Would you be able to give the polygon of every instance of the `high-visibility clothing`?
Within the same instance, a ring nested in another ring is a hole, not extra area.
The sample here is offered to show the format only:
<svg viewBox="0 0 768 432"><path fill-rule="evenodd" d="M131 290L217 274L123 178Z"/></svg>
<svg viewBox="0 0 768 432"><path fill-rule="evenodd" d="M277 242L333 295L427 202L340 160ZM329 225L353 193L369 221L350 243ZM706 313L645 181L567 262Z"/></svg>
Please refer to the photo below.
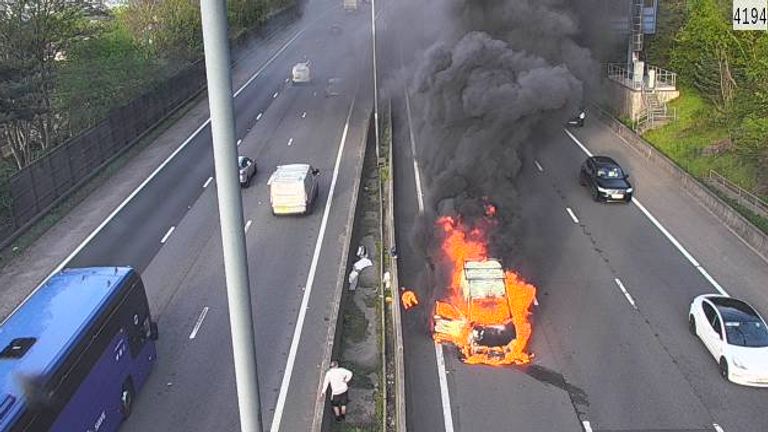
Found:
<svg viewBox="0 0 768 432"><path fill-rule="evenodd" d="M407 310L417 305L418 305L418 300L414 292L410 290L403 290L401 297L403 307Z"/></svg>

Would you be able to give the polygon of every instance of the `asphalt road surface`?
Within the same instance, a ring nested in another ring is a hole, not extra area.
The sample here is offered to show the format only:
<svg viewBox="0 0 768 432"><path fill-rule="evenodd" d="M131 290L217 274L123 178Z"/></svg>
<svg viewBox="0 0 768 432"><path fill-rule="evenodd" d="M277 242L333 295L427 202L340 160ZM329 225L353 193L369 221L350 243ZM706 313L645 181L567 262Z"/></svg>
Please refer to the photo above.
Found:
<svg viewBox="0 0 768 432"><path fill-rule="evenodd" d="M590 120L585 128L567 133L557 126L549 136L536 137L525 151L524 168L517 178L521 244L519 272L538 287L538 303L533 312L533 338L529 348L536 356L532 366L499 368L463 365L448 346L440 356L426 332L424 310L404 317L409 430L426 431L458 430L573 431L768 431L768 401L763 390L737 386L720 379L715 362L697 338L689 334L686 321L689 303L697 295L722 290L747 300L762 311L768 311L764 282L768 277L767 265L658 169L648 165L605 126ZM595 203L577 180L578 166L586 157L587 151L614 156L631 174L637 191L635 203L610 205ZM404 96L397 105L395 153L396 221L399 227L412 226L419 210L407 109ZM424 275L424 260L410 242L408 230L400 227L398 242L401 283L419 291ZM440 357L445 360L445 386L440 386ZM685 256L693 256L713 282ZM685 251L676 246L659 227L664 227ZM418 107L412 106L412 117L419 117Z"/></svg>
<svg viewBox="0 0 768 432"><path fill-rule="evenodd" d="M254 317L264 430L308 431L313 415L322 373L319 369L325 349L332 298L340 273L342 246L351 230L349 223L355 172L362 163L364 136L371 105L370 29L365 14L345 15L336 1L314 1L308 7L301 22L286 29L287 33L268 60L254 63L248 84L236 90L235 107L239 152L256 160L258 172L250 187L242 191ZM130 265L141 271L160 330L158 365L137 400L132 416L122 427L127 431L239 430L239 424L222 259L209 124L204 122L193 135L179 138L180 148L114 215L74 257L67 266ZM321 171L320 193L314 213L304 217L275 217L271 214L266 180L277 164L310 163ZM305 86L287 82L293 63L310 60L314 82ZM332 77L341 79L338 96L325 96L326 81ZM341 34L330 32L333 23L341 24ZM239 65L254 61L246 58Z"/></svg>

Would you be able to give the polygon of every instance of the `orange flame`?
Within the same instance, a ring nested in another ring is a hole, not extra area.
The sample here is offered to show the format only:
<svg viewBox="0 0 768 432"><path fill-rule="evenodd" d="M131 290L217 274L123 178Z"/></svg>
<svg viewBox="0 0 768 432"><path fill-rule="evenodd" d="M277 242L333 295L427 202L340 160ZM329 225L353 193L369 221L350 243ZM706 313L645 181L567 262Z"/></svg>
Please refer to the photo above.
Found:
<svg viewBox="0 0 768 432"><path fill-rule="evenodd" d="M441 248L451 263L451 279L449 289L443 301L436 302L434 313L437 324L433 336L436 342L454 344L460 351L465 363L497 365L530 363L532 356L526 350L532 331L530 320L530 308L533 303L536 290L534 286L526 282L517 274L508 270L504 271L504 295L478 298L467 297L462 290L462 283L465 276L465 262L488 262L487 240L482 226L478 226L471 229L452 217L442 217L436 222L445 235ZM500 328L511 323L515 327L515 337L505 346L484 346L472 342L473 338L473 329L478 325ZM495 214L496 208L490 204L486 204L486 215Z"/></svg>

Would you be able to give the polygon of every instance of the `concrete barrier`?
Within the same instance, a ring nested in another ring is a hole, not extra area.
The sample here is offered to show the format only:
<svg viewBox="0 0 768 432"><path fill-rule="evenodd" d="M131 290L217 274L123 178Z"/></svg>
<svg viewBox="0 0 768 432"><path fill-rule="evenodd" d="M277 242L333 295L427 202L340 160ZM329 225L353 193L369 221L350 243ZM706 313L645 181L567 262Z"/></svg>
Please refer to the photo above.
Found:
<svg viewBox="0 0 768 432"><path fill-rule="evenodd" d="M645 140L601 108L593 105L596 117L616 133L622 140L626 144L654 165L661 168L676 178L683 189L694 197L706 208L719 218L723 224L738 236L758 254L768 262L768 236L706 186Z"/></svg>

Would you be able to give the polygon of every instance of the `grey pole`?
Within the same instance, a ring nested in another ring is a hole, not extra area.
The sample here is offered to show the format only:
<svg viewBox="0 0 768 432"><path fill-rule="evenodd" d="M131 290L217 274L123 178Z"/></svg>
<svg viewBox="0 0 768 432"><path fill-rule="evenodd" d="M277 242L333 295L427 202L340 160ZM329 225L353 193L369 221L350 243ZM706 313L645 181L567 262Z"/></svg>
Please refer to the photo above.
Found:
<svg viewBox="0 0 768 432"><path fill-rule="evenodd" d="M379 141L380 137L379 130L379 114L378 93L377 76L376 41L375 5L375 0L371 0L371 18L372 40L372 51L373 57L372 61L373 69L374 105L374 113L375 145L375 149L377 164L380 156L380 145Z"/></svg>
<svg viewBox="0 0 768 432"><path fill-rule="evenodd" d="M236 164L238 154L235 139L235 129L233 100L225 0L201 0L201 14L211 122L215 171L217 187L227 294L241 430L245 432L261 432L261 411L259 397L255 346L245 242L241 195Z"/></svg>

